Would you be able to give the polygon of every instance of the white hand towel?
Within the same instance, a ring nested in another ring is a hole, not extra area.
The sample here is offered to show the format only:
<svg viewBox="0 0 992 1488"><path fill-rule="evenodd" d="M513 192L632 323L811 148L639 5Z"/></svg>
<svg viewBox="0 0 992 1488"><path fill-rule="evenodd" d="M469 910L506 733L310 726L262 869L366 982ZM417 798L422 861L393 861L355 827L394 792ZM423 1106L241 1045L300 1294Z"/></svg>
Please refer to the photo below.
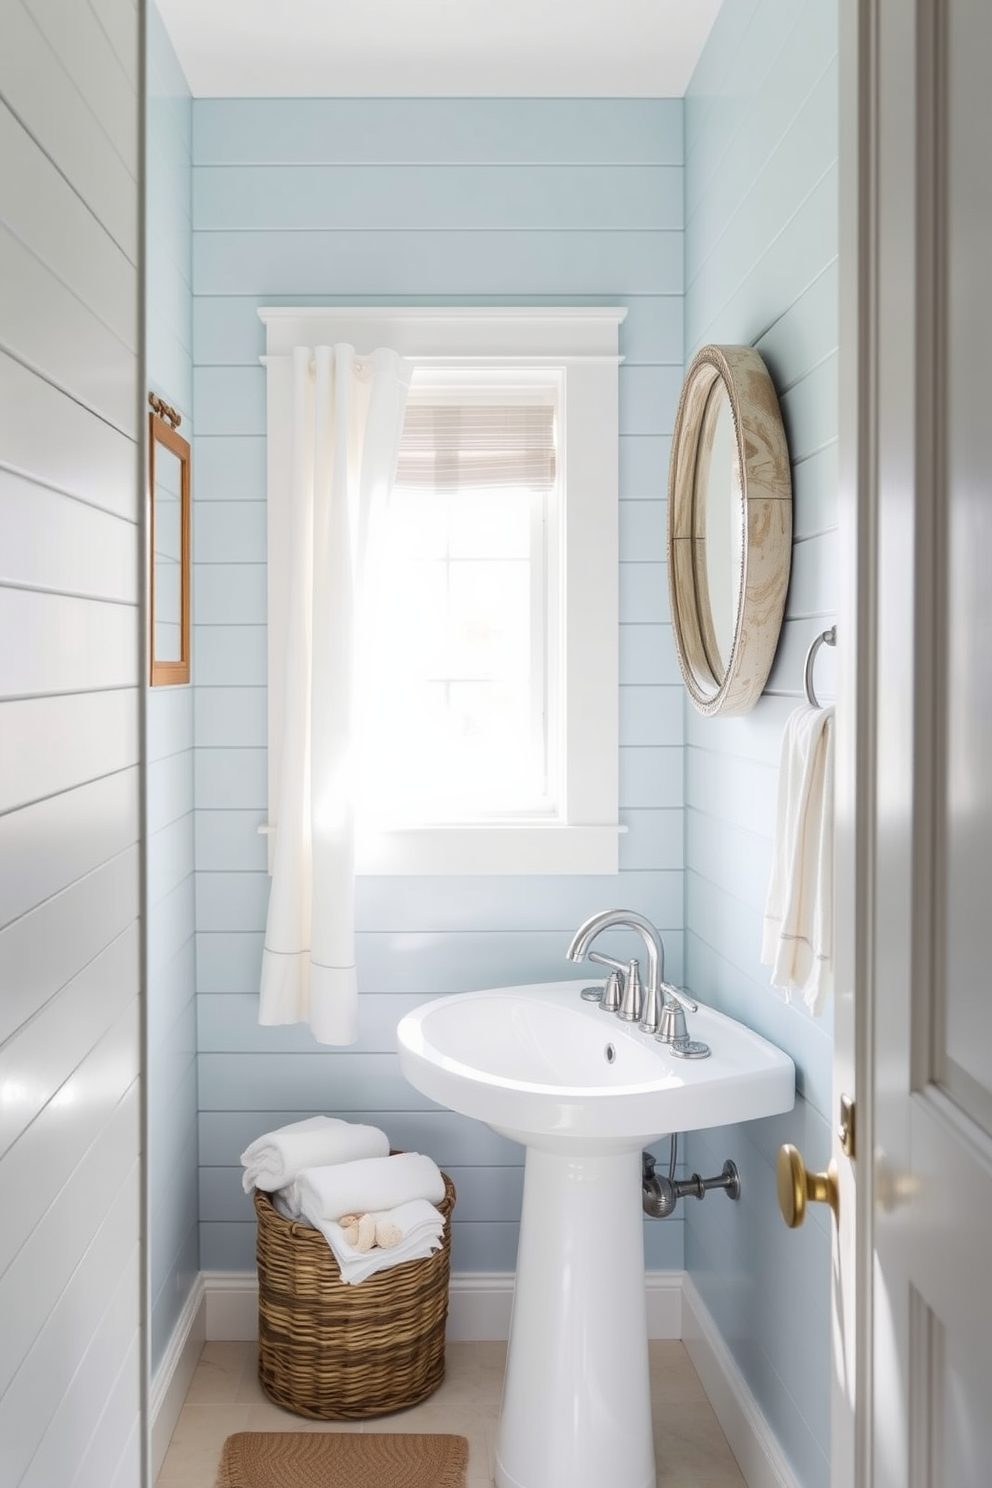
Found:
<svg viewBox="0 0 992 1488"><path fill-rule="evenodd" d="M345 1214L388 1209L417 1198L438 1202L444 1197L444 1181L439 1169L430 1158L418 1153L406 1152L393 1155L326 1166L313 1166L300 1171L286 1199L315 1224L317 1219L338 1221Z"/></svg>
<svg viewBox="0 0 992 1488"><path fill-rule="evenodd" d="M374 1127L319 1115L277 1129L258 1137L242 1154L241 1161L245 1168L243 1186L246 1194L256 1187L270 1192L288 1186L302 1168L383 1157L389 1153L389 1141L384 1132Z"/></svg>
<svg viewBox="0 0 992 1488"><path fill-rule="evenodd" d="M408 1261L427 1257L441 1246L445 1219L437 1210L424 1200L416 1204L402 1205L376 1218L389 1220L404 1231L403 1238L390 1248L375 1247L366 1251L361 1251L349 1243L341 1227L335 1221L304 1216L309 1223L323 1234L337 1261L343 1282L357 1284L377 1272Z"/></svg>
<svg viewBox="0 0 992 1488"><path fill-rule="evenodd" d="M772 967L771 984L785 991L787 1002L797 990L812 1014L821 1012L832 984L833 958L834 709L802 706L789 715L783 737L773 858L765 910L761 962Z"/></svg>

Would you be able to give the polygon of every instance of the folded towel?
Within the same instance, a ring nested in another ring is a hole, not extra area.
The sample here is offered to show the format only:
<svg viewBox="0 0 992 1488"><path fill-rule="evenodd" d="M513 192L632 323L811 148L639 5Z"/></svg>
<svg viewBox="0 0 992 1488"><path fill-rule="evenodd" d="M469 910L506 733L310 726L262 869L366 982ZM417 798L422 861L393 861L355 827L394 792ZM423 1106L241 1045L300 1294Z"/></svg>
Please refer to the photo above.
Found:
<svg viewBox="0 0 992 1488"><path fill-rule="evenodd" d="M418 1228L422 1233L439 1235L443 1227L443 1217L427 1200L416 1199L386 1211L343 1216L338 1222L347 1243L357 1251L364 1253L375 1247L391 1249L410 1239L413 1231Z"/></svg>
<svg viewBox="0 0 992 1488"><path fill-rule="evenodd" d="M344 1215L389 1209L413 1199L425 1199L437 1203L444 1197L444 1181L439 1169L429 1157L413 1151L326 1166L313 1166L302 1169L284 1196L287 1204L315 1224L317 1219L337 1221Z"/></svg>
<svg viewBox="0 0 992 1488"><path fill-rule="evenodd" d="M820 1013L833 982L833 899L834 766L833 761L834 708L802 707L794 711L787 721L783 737L773 858L764 917L761 962L772 967L771 984L785 990L787 1002L799 990L810 1013Z"/></svg>
<svg viewBox="0 0 992 1488"><path fill-rule="evenodd" d="M304 1215L304 1220L323 1234L338 1264L343 1282L355 1284L380 1271L407 1261L426 1257L441 1247L445 1218L425 1199L398 1206L392 1210L377 1215L365 1214L362 1219L374 1221L376 1232L382 1225L384 1233L398 1232L400 1237L391 1246L383 1247L376 1245L364 1251L358 1246L349 1242L348 1235L354 1228L349 1227L348 1232L337 1222Z"/></svg>
<svg viewBox="0 0 992 1488"><path fill-rule="evenodd" d="M256 1187L268 1191L282 1189L291 1183L301 1169L325 1164L344 1163L355 1160L385 1157L389 1151L389 1142L384 1132L374 1127L319 1115L277 1129L258 1137L240 1157L245 1169L242 1182L246 1194Z"/></svg>

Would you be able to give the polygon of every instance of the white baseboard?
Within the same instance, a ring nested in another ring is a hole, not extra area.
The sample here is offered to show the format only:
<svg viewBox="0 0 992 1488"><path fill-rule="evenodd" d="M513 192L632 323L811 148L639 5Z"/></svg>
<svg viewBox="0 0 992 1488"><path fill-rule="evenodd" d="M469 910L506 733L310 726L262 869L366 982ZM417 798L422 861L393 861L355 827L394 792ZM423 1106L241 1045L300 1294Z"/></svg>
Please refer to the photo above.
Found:
<svg viewBox="0 0 992 1488"><path fill-rule="evenodd" d="M508 1338L514 1279L512 1273L453 1273L450 1285L447 1337L452 1340L504 1340ZM210 1340L254 1340L257 1336L258 1288L255 1273L204 1272L206 1338ZM678 1339L681 1334L681 1271L655 1271L646 1274L646 1302L649 1338Z"/></svg>
<svg viewBox="0 0 992 1488"><path fill-rule="evenodd" d="M690 1276L685 1273L682 1284L682 1339L727 1440L735 1456L748 1488L800 1488L798 1481Z"/></svg>
<svg viewBox="0 0 992 1488"><path fill-rule="evenodd" d="M186 1396L206 1337L206 1315L204 1279L201 1273L196 1279L181 1313L162 1359L151 1381L149 1395L152 1483L157 1478Z"/></svg>

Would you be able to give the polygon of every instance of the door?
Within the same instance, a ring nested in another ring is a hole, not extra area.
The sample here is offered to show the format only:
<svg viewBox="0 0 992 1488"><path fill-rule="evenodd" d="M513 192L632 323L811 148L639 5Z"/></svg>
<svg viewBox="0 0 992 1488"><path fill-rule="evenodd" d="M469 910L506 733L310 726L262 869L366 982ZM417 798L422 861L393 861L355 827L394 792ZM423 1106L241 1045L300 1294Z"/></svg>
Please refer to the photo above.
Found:
<svg viewBox="0 0 992 1488"><path fill-rule="evenodd" d="M841 1218L835 1255L837 1452L833 1482L879 1488L984 1488L992 1479L992 593L992 304L987 281L992 255L992 6L985 0L844 0L848 93L855 132L845 158L858 167L845 192L848 371L842 439L846 445L842 530L851 583L839 620L852 626L849 671L840 696L852 722L839 777L838 848L843 876L837 1019L837 1083L858 1082L858 1154L855 1164L840 1162Z"/></svg>

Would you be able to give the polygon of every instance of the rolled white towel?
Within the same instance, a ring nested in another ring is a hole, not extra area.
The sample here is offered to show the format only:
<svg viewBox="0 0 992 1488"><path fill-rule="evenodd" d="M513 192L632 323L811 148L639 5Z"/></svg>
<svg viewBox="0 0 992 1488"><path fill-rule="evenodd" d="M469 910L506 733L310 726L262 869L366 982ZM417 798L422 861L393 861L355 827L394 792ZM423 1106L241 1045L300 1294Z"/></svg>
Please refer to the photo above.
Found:
<svg viewBox="0 0 992 1488"><path fill-rule="evenodd" d="M371 1158L328 1166L313 1166L300 1170L287 1196L288 1204L316 1225L319 1220L338 1220L345 1214L390 1209L414 1199L425 1199L433 1203L440 1202L445 1192L443 1177L436 1164L427 1156L411 1151L388 1156Z"/></svg>
<svg viewBox="0 0 992 1488"><path fill-rule="evenodd" d="M380 1129L322 1115L318 1115L274 1130L261 1136L249 1145L240 1158L244 1166L243 1185L246 1194L256 1187L270 1192L288 1187L301 1169L327 1164L347 1163L355 1160L385 1157L389 1151L389 1139Z"/></svg>

